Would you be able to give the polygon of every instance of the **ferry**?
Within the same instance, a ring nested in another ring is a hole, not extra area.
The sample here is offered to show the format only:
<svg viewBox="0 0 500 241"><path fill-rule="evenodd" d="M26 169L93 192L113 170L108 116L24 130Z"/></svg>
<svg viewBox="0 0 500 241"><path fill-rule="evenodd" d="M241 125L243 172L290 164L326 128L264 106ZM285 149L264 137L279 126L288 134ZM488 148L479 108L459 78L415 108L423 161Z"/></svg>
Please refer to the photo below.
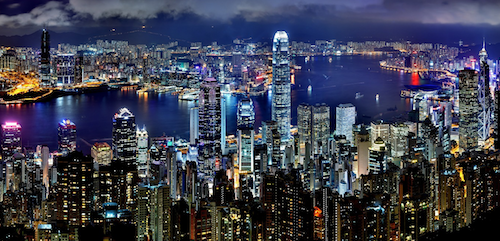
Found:
<svg viewBox="0 0 500 241"><path fill-rule="evenodd" d="M201 91L190 91L192 92L187 92L179 94L178 97L179 100L194 101L196 101L198 99L199 93Z"/></svg>
<svg viewBox="0 0 500 241"><path fill-rule="evenodd" d="M405 90L401 90L400 93L400 97L403 98L412 98L414 97L416 93L414 91L407 89L409 90L403 89Z"/></svg>

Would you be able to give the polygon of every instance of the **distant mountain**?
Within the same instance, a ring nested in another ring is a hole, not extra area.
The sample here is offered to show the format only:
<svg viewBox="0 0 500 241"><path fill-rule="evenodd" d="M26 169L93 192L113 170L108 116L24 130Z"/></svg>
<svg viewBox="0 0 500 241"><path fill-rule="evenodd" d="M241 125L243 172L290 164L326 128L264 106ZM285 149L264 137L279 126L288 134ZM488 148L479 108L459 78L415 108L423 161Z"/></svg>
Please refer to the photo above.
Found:
<svg viewBox="0 0 500 241"><path fill-rule="evenodd" d="M40 30L28 35L18 36L19 35L13 36L0 36L0 46L25 47L29 47L40 48L41 42L41 37L42 31ZM59 33L49 30L51 41L51 46L54 47L58 45L56 44L62 43L77 44L81 44L86 42L88 37L86 37L83 35L75 33Z"/></svg>
<svg viewBox="0 0 500 241"><path fill-rule="evenodd" d="M49 30L51 47L57 47L58 44L65 43L75 45L90 43L95 43L97 39L108 40L112 40L127 41L131 44L161 44L178 41L180 45L187 45L191 42L180 39L176 39L166 35L145 30L136 30L118 33L111 32L103 35L91 36L85 34L71 33L59 33ZM42 31L40 30L28 35L18 36L0 36L0 46L25 47L30 47L39 48L41 43L41 37Z"/></svg>

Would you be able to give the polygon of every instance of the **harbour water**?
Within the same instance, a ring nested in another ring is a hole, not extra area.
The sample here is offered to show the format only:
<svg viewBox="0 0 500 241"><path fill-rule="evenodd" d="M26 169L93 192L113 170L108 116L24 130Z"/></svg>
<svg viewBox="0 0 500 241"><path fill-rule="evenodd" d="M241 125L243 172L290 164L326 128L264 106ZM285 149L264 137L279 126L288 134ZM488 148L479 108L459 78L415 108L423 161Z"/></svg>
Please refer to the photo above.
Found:
<svg viewBox="0 0 500 241"><path fill-rule="evenodd" d="M57 149L57 123L67 117L77 125L77 148L85 153L90 153L90 147L93 143L105 141L111 144L112 121L113 116L120 108L125 107L135 114L138 127L145 126L151 137L166 135L185 139L189 139L189 109L196 103L187 101L179 101L176 96L168 94L138 93L134 90L117 90L111 91L61 97L45 102L21 105L0 106L0 122L15 121L22 125L22 141L24 146L35 146L39 144L47 144L51 150ZM351 103L356 106L358 123L368 123L373 120L382 119L388 122L398 118L406 118L406 114L411 108L410 99L400 98L400 90L409 84L413 85L424 84L418 75L379 69L379 61L386 57L379 56L345 56L321 57L312 57L306 62L304 57L296 57L296 64L302 66L301 70L295 71L295 85L292 90L292 124L296 124L296 114L297 106L302 103L325 103L331 107L331 126L333 131L335 124L335 107L342 103ZM256 127L260 126L260 122L271 118L271 94L265 94L261 96L253 96L256 115ZM240 96L225 95L227 108L227 134L234 134L236 129L236 108ZM360 93L356 99L356 92Z"/></svg>

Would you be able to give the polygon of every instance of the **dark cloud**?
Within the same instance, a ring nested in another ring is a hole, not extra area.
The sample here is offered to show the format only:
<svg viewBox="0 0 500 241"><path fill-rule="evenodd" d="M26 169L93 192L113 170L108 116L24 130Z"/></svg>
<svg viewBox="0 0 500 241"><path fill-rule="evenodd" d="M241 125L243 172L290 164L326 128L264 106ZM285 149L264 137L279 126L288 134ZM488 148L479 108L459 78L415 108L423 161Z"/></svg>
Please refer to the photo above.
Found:
<svg viewBox="0 0 500 241"><path fill-rule="evenodd" d="M16 28L35 25L36 26L66 26L71 25L72 20L71 11L67 5L63 3L56 1L51 1L39 6L34 8L30 11L25 13L21 13L16 15L6 15L4 14L0 15L0 26L10 28Z"/></svg>
<svg viewBox="0 0 500 241"><path fill-rule="evenodd" d="M19 30L30 26L48 26L52 27L79 26L86 26L90 23L104 22L110 19L122 19L139 20L144 22L161 18L174 21L183 15L187 14L208 20L229 23L236 19L243 19L249 22L268 22L273 20L280 21L288 19L301 19L315 18L327 21L380 22L399 22L433 24L479 24L500 25L500 1L494 0L449 0L445 1L427 0L263 0L105 0L72 0L41 2L43 0L16 2L12 0L2 1L6 7L0 6L4 11L0 10L0 27ZM19 9L25 11L17 13ZM14 11L5 11L8 8ZM31 3L32 7L26 7Z"/></svg>

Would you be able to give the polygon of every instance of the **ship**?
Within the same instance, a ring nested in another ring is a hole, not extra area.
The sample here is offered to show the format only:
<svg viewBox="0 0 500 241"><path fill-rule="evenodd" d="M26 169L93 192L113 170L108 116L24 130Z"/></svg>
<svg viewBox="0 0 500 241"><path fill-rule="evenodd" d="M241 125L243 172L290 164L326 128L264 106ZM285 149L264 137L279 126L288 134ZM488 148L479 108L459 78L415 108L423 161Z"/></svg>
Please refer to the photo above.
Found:
<svg viewBox="0 0 500 241"><path fill-rule="evenodd" d="M312 91L312 86L310 84L307 89L309 93L310 92Z"/></svg>
<svg viewBox="0 0 500 241"><path fill-rule="evenodd" d="M378 102L379 99L379 94L376 94L376 97L375 97Z"/></svg>
<svg viewBox="0 0 500 241"><path fill-rule="evenodd" d="M201 91L197 90L195 91L187 91L178 95L178 99L181 100L192 101L196 101L198 99L199 93Z"/></svg>
<svg viewBox="0 0 500 241"><path fill-rule="evenodd" d="M400 97L403 98L413 98L415 96L416 92L409 89L403 89L405 90L401 90L400 93Z"/></svg>

